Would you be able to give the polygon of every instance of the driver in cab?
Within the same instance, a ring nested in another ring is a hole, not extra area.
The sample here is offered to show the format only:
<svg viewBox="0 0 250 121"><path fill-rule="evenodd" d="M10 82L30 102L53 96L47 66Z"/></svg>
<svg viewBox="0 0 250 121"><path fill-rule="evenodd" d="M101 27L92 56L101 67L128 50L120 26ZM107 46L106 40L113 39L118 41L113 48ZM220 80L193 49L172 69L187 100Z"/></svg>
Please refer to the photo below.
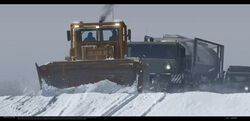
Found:
<svg viewBox="0 0 250 121"><path fill-rule="evenodd" d="M93 37L93 33L91 31L90 33L89 31L88 36L83 40L87 42L95 41L97 40Z"/></svg>

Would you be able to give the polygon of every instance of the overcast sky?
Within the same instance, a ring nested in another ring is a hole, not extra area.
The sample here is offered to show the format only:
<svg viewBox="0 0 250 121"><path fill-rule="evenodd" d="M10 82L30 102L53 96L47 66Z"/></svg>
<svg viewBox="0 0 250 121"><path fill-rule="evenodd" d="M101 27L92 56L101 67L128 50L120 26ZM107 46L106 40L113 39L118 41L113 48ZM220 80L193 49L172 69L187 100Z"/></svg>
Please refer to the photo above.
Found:
<svg viewBox="0 0 250 121"><path fill-rule="evenodd" d="M30 84L37 88L38 84L37 75L35 67L35 61L40 65L50 61L57 61L64 60L64 57L68 55L69 45L70 44L66 39L66 32L69 28L71 23L75 21L92 22L98 22L99 17L102 13L104 5L100 4L101 5L0 5L0 53L1 57L0 64L0 93L6 85L26 85ZM230 65L246 65L250 66L250 41L250 5L133 5L127 4L129 5L114 5L114 18L116 19L123 20L132 31L132 41L143 41L143 38L146 33L149 35L156 37L162 37L165 33L173 34L177 34L192 38L197 37L207 40L213 41L225 45L225 69ZM111 15L107 17L107 21L111 21L112 19Z"/></svg>

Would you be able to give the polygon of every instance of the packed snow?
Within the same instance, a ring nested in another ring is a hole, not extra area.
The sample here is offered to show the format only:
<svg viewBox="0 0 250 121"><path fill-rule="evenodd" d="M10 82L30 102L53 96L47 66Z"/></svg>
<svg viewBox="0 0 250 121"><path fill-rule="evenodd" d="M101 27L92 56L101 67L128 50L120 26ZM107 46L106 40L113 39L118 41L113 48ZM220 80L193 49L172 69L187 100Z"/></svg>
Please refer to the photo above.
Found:
<svg viewBox="0 0 250 121"><path fill-rule="evenodd" d="M246 93L223 94L207 92L195 92L173 93L151 92L147 93L137 93L135 84L129 87L118 85L107 80L104 80L94 84L81 85L75 88L59 89L45 85L45 88L37 94L29 94L18 96L0 96L0 116L250 116L250 94Z"/></svg>

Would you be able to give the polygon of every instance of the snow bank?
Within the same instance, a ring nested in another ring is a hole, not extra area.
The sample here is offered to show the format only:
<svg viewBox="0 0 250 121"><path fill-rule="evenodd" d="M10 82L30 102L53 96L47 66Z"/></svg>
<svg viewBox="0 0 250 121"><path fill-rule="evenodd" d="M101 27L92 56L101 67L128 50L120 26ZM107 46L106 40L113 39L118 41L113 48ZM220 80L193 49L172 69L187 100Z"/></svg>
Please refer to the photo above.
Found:
<svg viewBox="0 0 250 121"><path fill-rule="evenodd" d="M223 94L204 92L189 92L187 93L171 94L167 95L165 99L158 103L148 114L148 115L152 116L172 116L170 115L179 116L231 116L249 116L250 114L250 95L249 93L227 94Z"/></svg>
<svg viewBox="0 0 250 121"><path fill-rule="evenodd" d="M208 92L191 92L168 94L170 93L151 93L153 92L145 93L135 93L136 85L129 87L118 85L107 80L104 80L97 83L84 85L74 88L62 89L58 89L48 86L38 95L8 96L0 96L0 116L249 116L250 112L250 93L221 94Z"/></svg>
<svg viewBox="0 0 250 121"><path fill-rule="evenodd" d="M49 96L58 95L64 93L72 94L79 93L84 93L95 92L111 94L112 93L135 93L137 92L136 83L135 83L131 86L119 85L115 83L108 80L103 80L98 82L93 84L93 83L83 85L77 86L79 87L74 87L70 88L60 89L50 86L49 86L45 83L43 83L43 90L40 92L39 93L44 96Z"/></svg>

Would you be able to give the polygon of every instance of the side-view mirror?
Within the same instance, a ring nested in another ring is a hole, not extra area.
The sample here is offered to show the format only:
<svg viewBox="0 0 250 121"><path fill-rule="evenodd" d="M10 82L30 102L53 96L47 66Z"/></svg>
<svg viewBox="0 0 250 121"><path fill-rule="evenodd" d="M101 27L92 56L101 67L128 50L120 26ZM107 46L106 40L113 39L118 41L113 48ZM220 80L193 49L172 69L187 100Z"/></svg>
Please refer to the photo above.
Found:
<svg viewBox="0 0 250 121"><path fill-rule="evenodd" d="M154 42L154 38L150 37L150 42Z"/></svg>
<svg viewBox="0 0 250 121"><path fill-rule="evenodd" d="M67 41L70 41L70 32L71 31L67 30Z"/></svg>
<svg viewBox="0 0 250 121"><path fill-rule="evenodd" d="M144 42L148 42L149 36L145 35L144 38Z"/></svg>
<svg viewBox="0 0 250 121"><path fill-rule="evenodd" d="M144 42L147 42L147 38L148 37L144 36Z"/></svg>
<svg viewBox="0 0 250 121"><path fill-rule="evenodd" d="M131 40L131 31L132 30L128 29L128 40Z"/></svg>

